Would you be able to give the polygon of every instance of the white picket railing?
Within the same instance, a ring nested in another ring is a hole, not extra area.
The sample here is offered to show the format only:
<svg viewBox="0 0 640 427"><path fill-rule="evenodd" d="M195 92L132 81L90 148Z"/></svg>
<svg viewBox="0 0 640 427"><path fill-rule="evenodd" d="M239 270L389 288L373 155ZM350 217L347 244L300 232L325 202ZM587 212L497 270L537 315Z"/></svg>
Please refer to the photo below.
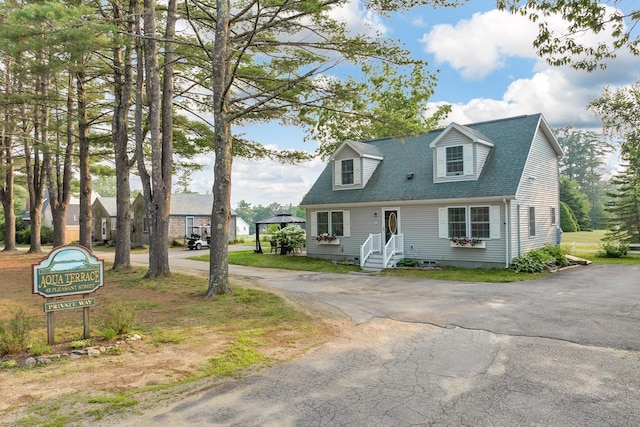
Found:
<svg viewBox="0 0 640 427"><path fill-rule="evenodd" d="M360 252L360 267L362 268L365 263L367 258L373 253L380 252L380 250L382 239L382 234L370 234L369 236L363 245L361 245Z"/></svg>
<svg viewBox="0 0 640 427"><path fill-rule="evenodd" d="M386 269L389 261L395 254L403 253L404 243L404 238L403 234L398 234L396 235L391 235L388 241L383 250L383 264Z"/></svg>

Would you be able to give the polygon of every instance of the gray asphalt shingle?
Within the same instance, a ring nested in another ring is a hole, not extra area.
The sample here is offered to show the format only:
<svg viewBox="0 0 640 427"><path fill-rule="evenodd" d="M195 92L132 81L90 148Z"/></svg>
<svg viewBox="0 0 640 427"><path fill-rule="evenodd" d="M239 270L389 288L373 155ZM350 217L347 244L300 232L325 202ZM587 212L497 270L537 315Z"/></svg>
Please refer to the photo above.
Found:
<svg viewBox="0 0 640 427"><path fill-rule="evenodd" d="M451 199L466 198L515 196L524 169L528 154L541 118L541 114L537 114L465 125L475 133L495 144L487 159L483 170L478 180L437 183L433 182L433 149L428 146L444 129L435 130L428 133L399 140L390 138L361 142L370 145L383 155L384 159L379 165L364 188L336 191L332 191L332 167L330 162L302 201L301 205L344 204L372 202ZM414 173L414 178L410 180L406 179L408 173Z"/></svg>

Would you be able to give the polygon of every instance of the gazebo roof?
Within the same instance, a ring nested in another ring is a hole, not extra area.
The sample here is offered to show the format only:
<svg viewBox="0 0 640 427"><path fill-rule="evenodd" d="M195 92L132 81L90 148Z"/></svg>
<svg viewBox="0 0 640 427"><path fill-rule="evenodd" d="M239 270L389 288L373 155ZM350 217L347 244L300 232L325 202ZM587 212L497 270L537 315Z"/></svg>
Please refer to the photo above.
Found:
<svg viewBox="0 0 640 427"><path fill-rule="evenodd" d="M290 213L286 212L282 212L275 215L275 216L254 222L257 224L280 224L301 223L306 223L306 219L295 216Z"/></svg>

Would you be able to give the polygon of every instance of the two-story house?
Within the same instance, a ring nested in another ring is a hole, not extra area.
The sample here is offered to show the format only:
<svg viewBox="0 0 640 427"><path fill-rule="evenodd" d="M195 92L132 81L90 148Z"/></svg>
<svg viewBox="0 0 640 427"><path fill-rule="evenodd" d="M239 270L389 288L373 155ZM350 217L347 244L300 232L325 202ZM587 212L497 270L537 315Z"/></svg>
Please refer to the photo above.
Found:
<svg viewBox="0 0 640 427"><path fill-rule="evenodd" d="M563 152L543 115L537 114L464 125L453 123L445 128L417 136L400 139L388 138L364 142L344 141L335 152L326 167L301 203L307 213L307 256L359 262L362 267L372 269L394 267L401 258L415 259L424 265L450 265L472 267L507 267L513 258L549 243L557 243L559 220L559 177L558 158Z"/></svg>

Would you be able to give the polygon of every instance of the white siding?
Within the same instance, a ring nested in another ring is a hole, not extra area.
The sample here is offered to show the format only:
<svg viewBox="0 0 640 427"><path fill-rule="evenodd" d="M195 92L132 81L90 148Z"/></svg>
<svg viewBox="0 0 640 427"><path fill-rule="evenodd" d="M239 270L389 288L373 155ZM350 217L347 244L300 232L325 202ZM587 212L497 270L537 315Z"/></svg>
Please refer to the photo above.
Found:
<svg viewBox="0 0 640 427"><path fill-rule="evenodd" d="M485 145L480 144L476 144L476 165L477 175L480 176L487 158L490 152L491 148Z"/></svg>
<svg viewBox="0 0 640 427"><path fill-rule="evenodd" d="M443 139L439 141L435 150L433 158L434 178L434 182L463 181L477 179L474 157L475 157L475 144L467 136L452 128ZM464 147L464 174L459 176L446 176L446 147L455 146L462 146Z"/></svg>
<svg viewBox="0 0 640 427"><path fill-rule="evenodd" d="M516 199L513 203L512 216L514 247L513 256L522 255L530 250L540 248L546 243L555 243L556 225L552 225L549 213L552 206L559 212L558 158L550 143L542 131L539 128L532 145L518 190ZM529 238L529 209L532 205L536 209L536 236Z"/></svg>
<svg viewBox="0 0 640 427"><path fill-rule="evenodd" d="M366 184L375 171L380 162L379 160L367 158L362 159L363 164L362 171L363 179L362 177L363 188Z"/></svg>

